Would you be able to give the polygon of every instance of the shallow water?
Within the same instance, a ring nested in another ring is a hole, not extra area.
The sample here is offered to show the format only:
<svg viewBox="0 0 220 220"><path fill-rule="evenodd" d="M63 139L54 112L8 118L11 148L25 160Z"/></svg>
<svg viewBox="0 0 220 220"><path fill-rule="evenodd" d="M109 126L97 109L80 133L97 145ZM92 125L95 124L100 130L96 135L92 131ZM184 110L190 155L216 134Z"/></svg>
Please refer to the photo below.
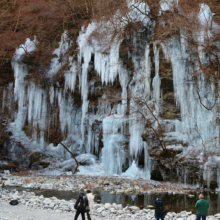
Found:
<svg viewBox="0 0 220 220"><path fill-rule="evenodd" d="M165 204L165 209L169 212L175 212L177 213L183 211L191 211L195 214L197 210L193 207L198 199L199 192L191 195L195 196L191 198L187 195L172 195L167 193L159 194L153 194L129 195L121 194L117 195L113 194L110 194L110 192L93 190L93 192L95 195L95 202L104 204L107 203L113 203L122 204L124 208L127 205L133 205L137 206L141 208L145 208L149 205L153 205L153 201L155 200L156 196L160 196ZM60 191L48 190L42 191L29 189L29 190L22 188L16 188L16 190L21 191L34 191L38 196L42 195L47 198L55 196L59 199L63 199L67 200L76 199L78 195L78 192L68 191ZM220 194L217 194L208 192L204 193L205 197L209 202L209 215L220 213Z"/></svg>

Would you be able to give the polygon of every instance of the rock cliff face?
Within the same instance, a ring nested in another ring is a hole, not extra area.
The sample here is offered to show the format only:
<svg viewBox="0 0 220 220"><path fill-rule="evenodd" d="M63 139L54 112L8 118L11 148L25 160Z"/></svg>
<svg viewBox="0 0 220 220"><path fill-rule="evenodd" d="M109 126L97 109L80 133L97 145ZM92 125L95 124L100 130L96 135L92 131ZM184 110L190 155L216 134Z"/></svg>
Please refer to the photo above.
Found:
<svg viewBox="0 0 220 220"><path fill-rule="evenodd" d="M184 154L182 149L169 149L166 154L161 153L157 148L155 149L149 148L149 154L152 160L151 179L156 180L162 181L179 182L196 186L201 186L204 188L209 188L213 189L218 188L219 182L219 169L218 164L220 163L216 159L217 155L213 156L209 151L208 156L204 156L201 152L192 150L190 153Z"/></svg>
<svg viewBox="0 0 220 220"><path fill-rule="evenodd" d="M11 72L7 70L8 81L1 75L5 79L4 86L0 88L2 93L1 108L8 118L6 139L0 143L1 148L6 150L3 156L9 156L17 166L38 169L52 169L52 162L57 160L61 163L55 168L68 167L67 171L74 170L75 165L69 153L65 151L60 142L64 144L76 155L91 159L90 168L98 166L101 172L120 175L139 176L149 179L169 181L176 181L192 184L198 184L209 187L219 186L219 167L218 163L219 145L219 100L215 100L216 95L215 84L200 73L195 80L195 76L191 74L195 68L197 72L201 62L206 64L210 61L208 55L198 46L200 61L192 56L184 37L184 30L180 29L173 37L171 36L164 41L151 41L155 29L160 27L148 17L143 19L143 11L150 10L146 4L141 3L135 6L140 10L133 10L129 12L130 21L138 26L135 30L127 30L128 26L122 23L120 28L125 31L123 36L115 34L112 26L107 22L103 27L96 21L81 29L78 38L67 31L63 33L58 47L54 50L50 65L42 63L35 64L34 54L40 42L36 37L33 41L29 39L15 51L12 64L14 80ZM202 4L196 18L202 23L204 19L208 21L210 35L218 25L211 26L212 18L212 13L207 5ZM199 29L193 36L197 42L203 44L206 37L205 29ZM213 110L208 110L201 105L201 99L209 108L215 103ZM100 35L106 32L106 26L109 34L96 37L98 29ZM117 13L114 18L118 20ZM23 159L27 162L20 163ZM136 4L132 1L128 4Z"/></svg>

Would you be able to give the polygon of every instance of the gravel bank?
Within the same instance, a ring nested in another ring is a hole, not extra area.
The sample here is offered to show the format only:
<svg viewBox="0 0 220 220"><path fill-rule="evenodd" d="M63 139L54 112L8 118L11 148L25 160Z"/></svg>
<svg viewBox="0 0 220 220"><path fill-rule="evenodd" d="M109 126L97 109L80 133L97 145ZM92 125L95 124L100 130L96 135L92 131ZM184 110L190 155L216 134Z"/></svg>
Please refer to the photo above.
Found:
<svg viewBox="0 0 220 220"><path fill-rule="evenodd" d="M188 194L199 189L194 187L194 188L189 186L187 187L183 185L174 183L167 183L155 181L151 181L142 179L132 179L120 177L92 176L75 175L71 176L17 176L9 174L3 176L8 180L3 181L5 186L17 186L25 188L37 189L46 190L58 190L67 191L72 190L77 191L81 188L88 189L97 189L111 192L111 194L118 194L123 193L127 194L131 193L135 194L154 193L163 193L167 192L171 194Z"/></svg>

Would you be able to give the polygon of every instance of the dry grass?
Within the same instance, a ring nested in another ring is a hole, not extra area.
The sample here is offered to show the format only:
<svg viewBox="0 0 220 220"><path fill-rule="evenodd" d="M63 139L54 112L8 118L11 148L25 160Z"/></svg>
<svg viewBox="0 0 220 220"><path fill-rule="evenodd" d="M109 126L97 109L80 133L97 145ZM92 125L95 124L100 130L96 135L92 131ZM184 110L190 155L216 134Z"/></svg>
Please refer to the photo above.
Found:
<svg viewBox="0 0 220 220"><path fill-rule="evenodd" d="M77 29L78 31L82 24L82 23L79 24L79 19L73 20L73 17L69 16L69 21L66 17L66 14L68 14L69 10L67 6L60 4L60 7L53 2L55 1L41 0L17 0L14 4L10 4L3 0L0 4L0 56L3 61L6 57L11 59L16 47L25 42L26 37L33 39L36 35L40 43L37 50L35 55L39 55L38 61L44 63L48 62L50 60L50 56L53 50L57 47L57 43L60 41L60 37L64 30L68 29L71 34Z"/></svg>

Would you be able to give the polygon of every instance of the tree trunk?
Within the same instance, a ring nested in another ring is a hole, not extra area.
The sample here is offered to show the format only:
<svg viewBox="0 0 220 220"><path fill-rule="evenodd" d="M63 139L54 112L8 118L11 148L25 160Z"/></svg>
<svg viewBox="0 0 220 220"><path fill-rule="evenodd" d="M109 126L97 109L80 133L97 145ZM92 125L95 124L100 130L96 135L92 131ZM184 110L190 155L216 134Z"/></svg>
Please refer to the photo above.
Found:
<svg viewBox="0 0 220 220"><path fill-rule="evenodd" d="M60 143L71 155L74 159L76 163L76 167L74 173L76 173L79 165L79 163L76 158L74 154L62 143L60 141Z"/></svg>

